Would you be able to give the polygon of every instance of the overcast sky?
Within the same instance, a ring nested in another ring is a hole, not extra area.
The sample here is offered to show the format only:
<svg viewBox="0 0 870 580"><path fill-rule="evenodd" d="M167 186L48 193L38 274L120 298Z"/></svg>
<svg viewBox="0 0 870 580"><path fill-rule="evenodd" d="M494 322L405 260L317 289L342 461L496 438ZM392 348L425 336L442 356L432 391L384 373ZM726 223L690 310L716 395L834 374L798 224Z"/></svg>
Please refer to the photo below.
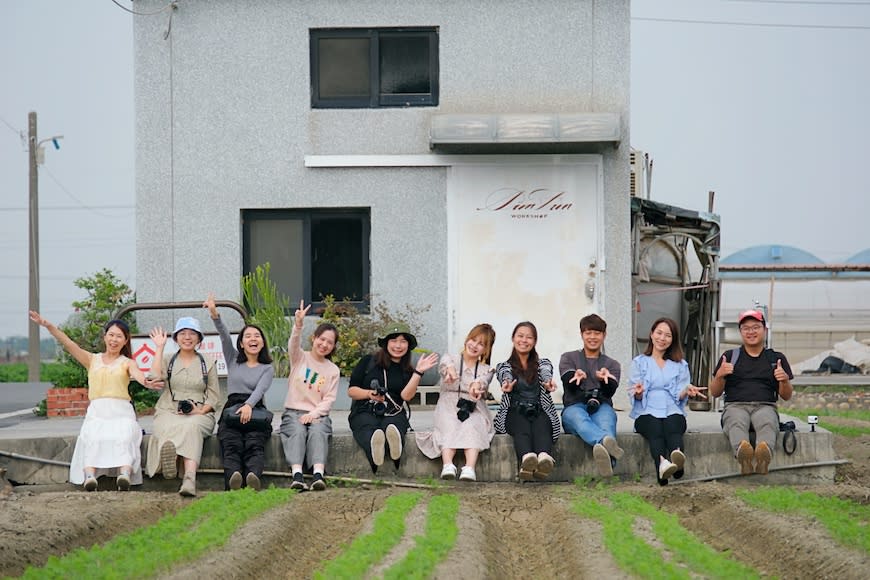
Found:
<svg viewBox="0 0 870 580"><path fill-rule="evenodd" d="M870 154L870 64L870 1L738 0L635 0L632 5L631 143L653 157L652 198L699 211L707 208L707 190L716 190L715 211L722 216L724 256L753 245L775 243L800 247L829 262L840 262L870 246L866 192ZM62 133L61 150L48 147L40 174L41 311L49 319L62 323L81 294L72 280L107 267L135 288L134 139L132 16L108 0L2 0L0 4L0 249L3 267L0 271L0 337L27 334L28 276L28 157L19 132L27 132L27 112L37 111L39 139Z"/></svg>

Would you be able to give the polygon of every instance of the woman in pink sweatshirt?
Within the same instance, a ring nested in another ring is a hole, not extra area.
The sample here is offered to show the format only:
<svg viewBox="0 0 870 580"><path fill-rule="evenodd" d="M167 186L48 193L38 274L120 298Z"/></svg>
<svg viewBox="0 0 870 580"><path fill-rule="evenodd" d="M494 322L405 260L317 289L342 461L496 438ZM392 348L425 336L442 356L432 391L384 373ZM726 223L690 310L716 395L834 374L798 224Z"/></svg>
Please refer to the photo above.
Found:
<svg viewBox="0 0 870 580"><path fill-rule="evenodd" d="M288 347L291 363L288 393L285 401L280 432L285 458L293 473L292 489L307 490L302 472L304 459L313 467L313 480L310 488L321 492L326 487L323 477L332 427L329 413L336 398L340 369L330 360L339 338L337 328L329 323L321 323L314 331L311 351L304 351L301 347L301 334L305 316L310 308L301 301L295 313L295 321Z"/></svg>

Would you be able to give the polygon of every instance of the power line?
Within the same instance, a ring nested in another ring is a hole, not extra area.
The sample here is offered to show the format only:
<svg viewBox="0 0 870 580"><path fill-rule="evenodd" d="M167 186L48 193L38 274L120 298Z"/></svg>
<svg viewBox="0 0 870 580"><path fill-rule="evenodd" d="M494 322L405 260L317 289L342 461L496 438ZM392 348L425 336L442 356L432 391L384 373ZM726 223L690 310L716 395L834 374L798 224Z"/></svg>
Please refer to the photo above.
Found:
<svg viewBox="0 0 870 580"><path fill-rule="evenodd" d="M85 204L68 190L53 174L48 168L43 166L42 169L56 185L74 201L80 205L84 209L90 210L96 214L105 217L112 217L101 211L102 208L97 208L89 206Z"/></svg>
<svg viewBox="0 0 870 580"><path fill-rule="evenodd" d="M91 211L95 211L94 208L86 206L50 206L48 207L40 207L40 211L79 211L84 210ZM99 210L127 210L136 208L132 205L108 205L104 206L100 206ZM28 211L29 208L23 207L0 207L0 212L5 212Z"/></svg>
<svg viewBox="0 0 870 580"><path fill-rule="evenodd" d="M870 6L870 1L852 0L832 0L828 1L812 0L726 0L724 1L750 3L762 3L788 5L817 5L821 6L840 5Z"/></svg>
<svg viewBox="0 0 870 580"><path fill-rule="evenodd" d="M160 14L168 9L175 8L177 2L170 2L166 5L160 9L152 12L137 12L130 9L122 5L116 0L111 0L114 4L123 10L131 14L141 16L151 16Z"/></svg>
<svg viewBox="0 0 870 580"><path fill-rule="evenodd" d="M717 21L690 19L662 18L656 17L638 17L632 16L630 20L657 22L713 25L736 26L774 28L813 29L850 30L870 30L870 25L827 25L805 24L767 23L728 21Z"/></svg>

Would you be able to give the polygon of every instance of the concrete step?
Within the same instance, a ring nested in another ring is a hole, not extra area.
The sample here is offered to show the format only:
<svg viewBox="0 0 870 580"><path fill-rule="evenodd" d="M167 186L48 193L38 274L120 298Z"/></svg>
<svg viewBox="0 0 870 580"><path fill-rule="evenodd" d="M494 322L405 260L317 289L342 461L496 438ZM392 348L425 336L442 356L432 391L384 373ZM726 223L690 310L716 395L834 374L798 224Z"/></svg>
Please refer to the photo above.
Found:
<svg viewBox="0 0 870 580"><path fill-rule="evenodd" d="M75 436L0 439L0 467L7 467L7 479L17 484L62 484L68 481L68 466L76 440ZM364 455L350 434L333 435L326 476L416 482L437 479L441 468L441 460L430 460L417 449L414 432L408 432L405 441L405 450L398 470L388 459L375 476ZM769 484L804 484L833 482L837 460L834 453L832 433L822 429L810 432L799 427L796 452L791 456L782 451L782 433L775 450L770 474L765 477L753 475L740 480ZM739 467L722 431L690 431L685 435L686 475L682 481L739 476ZM549 481L570 482L578 478L597 478L590 448L575 436L563 435L557 442L554 451L556 467ZM480 455L476 471L479 482L510 482L516 480L517 466L511 436L496 435L489 450ZM617 440L626 453L615 469L615 475L626 480L655 481L654 467L646 442L639 434L621 432ZM207 472L198 476L199 489L222 489L221 464L218 439L213 435L205 441L201 468ZM279 435L274 433L267 447L266 470L265 485L289 486L288 473ZM146 478L141 489L177 490L181 480L166 481L159 475L153 479ZM144 463L147 444L147 434L142 446ZM462 465L461 451L456 459L457 465ZM102 482L108 490L112 482ZM48 461L33 461L32 456Z"/></svg>

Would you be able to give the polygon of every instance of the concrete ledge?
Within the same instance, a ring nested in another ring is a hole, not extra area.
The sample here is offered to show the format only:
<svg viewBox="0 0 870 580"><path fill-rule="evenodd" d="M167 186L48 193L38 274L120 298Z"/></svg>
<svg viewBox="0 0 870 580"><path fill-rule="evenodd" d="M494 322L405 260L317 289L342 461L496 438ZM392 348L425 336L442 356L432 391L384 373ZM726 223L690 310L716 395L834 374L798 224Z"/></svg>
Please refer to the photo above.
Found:
<svg viewBox="0 0 870 580"><path fill-rule="evenodd" d="M398 471L388 459L374 476L363 453L351 436L346 434L335 435L332 439L327 474L353 478L416 481L437 478L441 467L440 459L430 460L417 449L414 432L409 432L405 441L405 449ZM22 439L5 439L0 442L0 467L7 467L7 479L18 484L60 484L68 481L68 467L8 456L14 454L61 462L70 462L76 436ZM805 484L834 482L835 465L815 466L811 464L836 461L831 433L821 429L816 432L798 432L796 452L790 456L782 452L782 435L778 441L769 475L744 477L739 480L770 484ZM739 470L727 440L722 432L690 432L685 435L686 471L684 481L710 477L736 475ZM590 448L574 435L562 435L554 448L556 467L549 481L569 482L579 477L597 478ZM517 468L511 436L496 434L490 450L480 455L477 468L478 481L511 482L516 480ZM623 479L638 479L652 484L655 480L654 468L647 444L641 436L633 433L618 433L618 440L626 455L615 467L615 474ZM288 472L279 436L276 432L266 448L266 472ZM201 469L222 470L218 439L213 435L205 441ZM167 481L160 476L150 480L146 475L142 489L160 489L176 491L180 484L178 480ZM203 474L198 477L200 489L223 489L222 477L217 474ZM289 485L288 478L266 476L264 484ZM149 435L145 435L142 446L144 463ZM462 464L461 451L455 462Z"/></svg>

